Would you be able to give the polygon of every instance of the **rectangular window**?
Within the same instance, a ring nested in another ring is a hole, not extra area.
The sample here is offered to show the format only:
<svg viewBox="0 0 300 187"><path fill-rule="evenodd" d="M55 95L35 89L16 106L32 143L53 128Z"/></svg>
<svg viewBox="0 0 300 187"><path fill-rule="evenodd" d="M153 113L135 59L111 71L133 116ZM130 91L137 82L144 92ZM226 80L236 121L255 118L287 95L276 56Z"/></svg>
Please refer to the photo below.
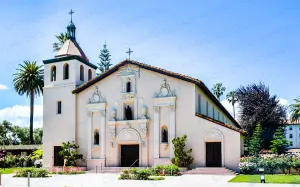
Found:
<svg viewBox="0 0 300 187"><path fill-rule="evenodd" d="M291 126L290 125L289 130L293 130L293 127Z"/></svg>
<svg viewBox="0 0 300 187"><path fill-rule="evenodd" d="M208 102L207 100L206 105L206 116L208 116L209 115L208 110L209 112Z"/></svg>
<svg viewBox="0 0 300 187"><path fill-rule="evenodd" d="M213 106L213 113L212 117L214 120L215 116L215 108Z"/></svg>
<svg viewBox="0 0 300 187"><path fill-rule="evenodd" d="M61 114L61 101L58 101L57 104L57 114Z"/></svg>
<svg viewBox="0 0 300 187"><path fill-rule="evenodd" d="M199 93L198 98L198 113L201 113L201 95Z"/></svg>
<svg viewBox="0 0 300 187"><path fill-rule="evenodd" d="M220 112L218 112L218 119L220 122Z"/></svg>
<svg viewBox="0 0 300 187"><path fill-rule="evenodd" d="M289 134L289 138L293 138L293 134Z"/></svg>
<svg viewBox="0 0 300 187"><path fill-rule="evenodd" d="M290 145L291 146L293 146L293 142L291 140Z"/></svg>

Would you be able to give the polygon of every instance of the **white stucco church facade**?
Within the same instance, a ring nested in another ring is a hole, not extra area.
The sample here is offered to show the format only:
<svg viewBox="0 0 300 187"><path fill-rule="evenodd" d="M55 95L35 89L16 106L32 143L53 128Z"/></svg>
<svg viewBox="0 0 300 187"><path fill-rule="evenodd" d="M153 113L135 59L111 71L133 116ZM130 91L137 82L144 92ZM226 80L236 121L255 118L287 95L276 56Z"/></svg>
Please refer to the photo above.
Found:
<svg viewBox="0 0 300 187"><path fill-rule="evenodd" d="M226 167L237 170L240 157L243 153L243 136L244 132L235 120L210 91L200 80L132 60L125 60L115 65L101 75L96 76L96 66L90 62L76 41L75 34L75 25L71 22L68 27L68 39L53 59L44 60L44 106L43 163L44 167L62 166L63 162L58 153L62 142L73 141L80 146L79 153L83 154L84 159L80 161L80 165L92 169L97 166L110 167L151 166L171 163L171 159L174 155L172 139L179 136L187 135L187 148L193 148L192 155L195 161L190 167Z"/></svg>

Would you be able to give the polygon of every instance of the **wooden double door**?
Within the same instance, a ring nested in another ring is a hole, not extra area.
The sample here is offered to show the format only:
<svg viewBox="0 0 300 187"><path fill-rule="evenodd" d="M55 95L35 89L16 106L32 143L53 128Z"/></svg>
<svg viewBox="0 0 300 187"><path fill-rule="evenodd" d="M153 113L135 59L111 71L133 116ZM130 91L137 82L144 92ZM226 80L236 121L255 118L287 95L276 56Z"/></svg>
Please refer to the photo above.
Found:
<svg viewBox="0 0 300 187"><path fill-rule="evenodd" d="M139 145L121 145L121 167L131 167L129 166L135 167L139 167Z"/></svg>
<svg viewBox="0 0 300 187"><path fill-rule="evenodd" d="M53 165L56 166L63 166L64 164L64 160L63 156L60 156L59 153L62 149L61 150L61 146L54 146L54 158L53 156L54 161Z"/></svg>
<svg viewBox="0 0 300 187"><path fill-rule="evenodd" d="M221 146L222 148L221 142L206 142L206 167L222 167L222 155Z"/></svg>

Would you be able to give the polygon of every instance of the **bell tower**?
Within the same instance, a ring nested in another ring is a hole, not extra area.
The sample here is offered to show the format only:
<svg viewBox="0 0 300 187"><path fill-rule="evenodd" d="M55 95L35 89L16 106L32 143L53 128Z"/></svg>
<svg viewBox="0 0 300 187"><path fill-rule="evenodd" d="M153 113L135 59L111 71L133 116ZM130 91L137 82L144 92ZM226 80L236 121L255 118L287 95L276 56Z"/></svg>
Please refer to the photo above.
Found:
<svg viewBox="0 0 300 187"><path fill-rule="evenodd" d="M96 72L97 66L89 62L87 57L79 45L76 40L76 28L72 18L73 13L72 9L69 14L71 15L71 20L67 27L67 39L62 46L53 59L44 60L44 72L43 119L43 144L44 156L43 161L45 167L57 166L60 162L56 160L59 156L55 150L59 150L57 146L61 146L63 142L72 141L76 141L76 95L72 94L72 91L77 87L86 82L87 82L96 76Z"/></svg>

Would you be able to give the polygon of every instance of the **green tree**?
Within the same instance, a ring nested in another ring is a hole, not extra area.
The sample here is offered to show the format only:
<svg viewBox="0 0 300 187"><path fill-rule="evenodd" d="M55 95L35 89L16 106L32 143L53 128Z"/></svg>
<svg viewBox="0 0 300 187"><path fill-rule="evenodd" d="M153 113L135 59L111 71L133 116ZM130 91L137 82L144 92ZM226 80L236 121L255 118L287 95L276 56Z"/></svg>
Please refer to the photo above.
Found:
<svg viewBox="0 0 300 187"><path fill-rule="evenodd" d="M187 136L185 135L183 136L174 138L172 141L172 142L174 146L174 155L176 156L171 159L172 163L179 167L186 167L193 163L194 158L191 157L192 148L185 151L186 142Z"/></svg>
<svg viewBox="0 0 300 187"><path fill-rule="evenodd" d="M295 99L294 98L295 103L290 105L291 115L291 121L296 122L294 121L299 121L300 119L300 97L299 97Z"/></svg>
<svg viewBox="0 0 300 187"><path fill-rule="evenodd" d="M26 127L22 127L14 125L12 131L12 135L14 138L14 144L20 144L25 145L29 144L29 128Z"/></svg>
<svg viewBox="0 0 300 187"><path fill-rule="evenodd" d="M13 128L11 123L5 120L1 123L0 124L0 137L1 145L7 145L11 144L12 140L11 137L10 133L11 135L12 128Z"/></svg>
<svg viewBox="0 0 300 187"><path fill-rule="evenodd" d="M99 59L100 59L100 63L98 63L99 68L98 66L98 68L101 72L102 73L108 70L112 64L109 62L111 61L110 56L111 56L109 50L107 48L106 42L103 46L103 48L100 52Z"/></svg>
<svg viewBox="0 0 300 187"><path fill-rule="evenodd" d="M289 146L289 142L290 141L286 140L285 135L285 131L283 127L278 127L275 132L274 137L274 138L271 142L271 143L270 147L272 152L277 154L281 154L285 152L286 148Z"/></svg>
<svg viewBox="0 0 300 187"><path fill-rule="evenodd" d="M262 130L261 125L262 124L258 123L249 142L249 153L250 155L254 155L257 156L262 147L263 143L262 139L261 135L262 137Z"/></svg>
<svg viewBox="0 0 300 187"><path fill-rule="evenodd" d="M57 40L57 42L53 43L53 52L55 52L59 51L65 42L66 40L67 42L67 34L66 32L64 33L60 33L60 35L55 36Z"/></svg>
<svg viewBox="0 0 300 187"><path fill-rule="evenodd" d="M43 131L42 128L35 128L34 131L34 143L37 144L42 144Z"/></svg>
<svg viewBox="0 0 300 187"><path fill-rule="evenodd" d="M28 61L24 61L24 64L19 64L20 68L17 68L17 73L14 74L14 79L13 79L15 91L20 95L25 95L30 98L30 133L29 140L32 145L33 141L33 127L34 105L34 100L35 96L39 96L43 92L44 82L43 77L44 79L44 71L42 68L42 66L38 66L35 61L32 62Z"/></svg>
<svg viewBox="0 0 300 187"><path fill-rule="evenodd" d="M234 119L235 117L235 103L238 101L237 98L235 91L232 91L227 94L227 98L228 102L232 104L233 108Z"/></svg>
<svg viewBox="0 0 300 187"><path fill-rule="evenodd" d="M73 142L69 142L69 141L67 142L63 142L61 148L62 149L59 153L59 155L63 156L65 161L64 166L77 166L76 160L84 158L82 154L78 154L78 148L80 147Z"/></svg>
<svg viewBox="0 0 300 187"><path fill-rule="evenodd" d="M263 131L262 136L264 142L263 147L269 150L270 142L273 138L274 132L276 131L277 127L281 126L285 123L286 119L286 107L282 106L279 102L279 100L276 95L271 95L269 91L269 87L262 83L257 84L251 84L246 86L242 86L236 90L236 95L238 100L239 108L239 121L242 127L248 132L246 140L250 140L257 124L260 122Z"/></svg>
<svg viewBox="0 0 300 187"><path fill-rule="evenodd" d="M222 83L218 83L214 85L212 89L213 93L217 98L220 102L220 98L223 94L226 89L225 86L224 88Z"/></svg>

